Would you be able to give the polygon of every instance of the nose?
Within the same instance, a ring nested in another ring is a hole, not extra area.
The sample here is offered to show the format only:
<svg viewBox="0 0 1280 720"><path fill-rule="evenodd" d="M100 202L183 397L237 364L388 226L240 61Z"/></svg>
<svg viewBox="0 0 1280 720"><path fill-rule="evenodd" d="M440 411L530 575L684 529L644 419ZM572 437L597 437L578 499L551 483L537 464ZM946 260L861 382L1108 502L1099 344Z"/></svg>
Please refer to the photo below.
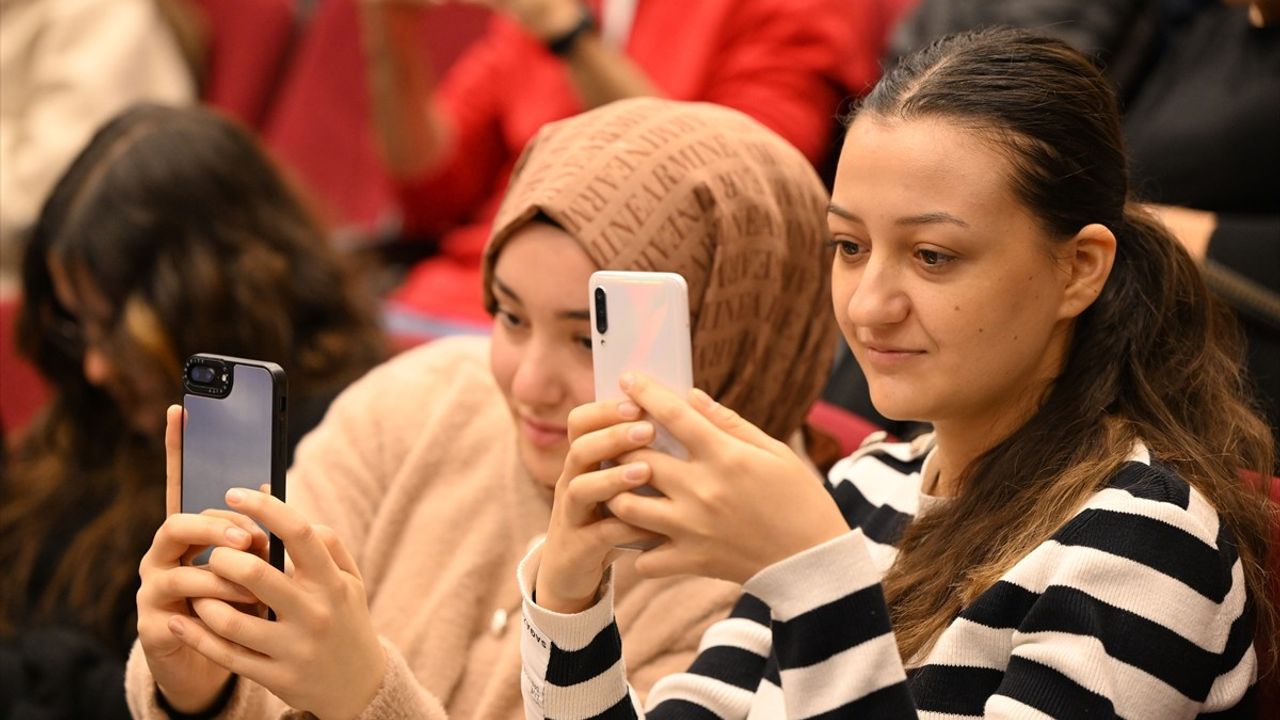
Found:
<svg viewBox="0 0 1280 720"><path fill-rule="evenodd" d="M512 381L512 396L519 404L529 407L555 407L563 401L566 391L563 370L567 365L556 357L557 353L550 343L535 338L525 346Z"/></svg>
<svg viewBox="0 0 1280 720"><path fill-rule="evenodd" d="M904 321L910 310L910 302L904 290L899 269L886 259L879 258L873 253L867 260L849 298L845 311L849 321L853 326L870 327L892 325Z"/></svg>
<svg viewBox="0 0 1280 720"><path fill-rule="evenodd" d="M100 387L106 387L111 381L115 373L115 369L112 363L102 351L94 347L89 347L85 352L83 360L83 371L85 378L90 384Z"/></svg>

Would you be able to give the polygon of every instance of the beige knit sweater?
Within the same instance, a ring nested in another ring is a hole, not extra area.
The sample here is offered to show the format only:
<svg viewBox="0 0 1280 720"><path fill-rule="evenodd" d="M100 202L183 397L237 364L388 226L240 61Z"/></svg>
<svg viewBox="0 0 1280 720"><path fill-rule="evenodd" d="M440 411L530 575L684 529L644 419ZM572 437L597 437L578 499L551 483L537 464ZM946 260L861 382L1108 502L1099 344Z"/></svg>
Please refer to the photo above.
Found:
<svg viewBox="0 0 1280 720"><path fill-rule="evenodd" d="M407 352L369 373L337 398L322 424L302 442L288 482L288 502L316 522L333 526L354 554L364 576L373 623L388 654L388 673L363 718L523 718L519 681L520 594L514 570L533 539L544 532L549 519L551 495L523 472L517 458L514 423L489 371L487 339L451 337ZM738 587L697 577L637 582L627 562L615 566L618 619L630 678L641 693L663 675L688 667L704 628L727 613ZM224 718L273 718L299 715L260 686L241 678ZM135 718L165 718L155 701L155 686L140 646L135 644L126 675L128 699Z"/></svg>

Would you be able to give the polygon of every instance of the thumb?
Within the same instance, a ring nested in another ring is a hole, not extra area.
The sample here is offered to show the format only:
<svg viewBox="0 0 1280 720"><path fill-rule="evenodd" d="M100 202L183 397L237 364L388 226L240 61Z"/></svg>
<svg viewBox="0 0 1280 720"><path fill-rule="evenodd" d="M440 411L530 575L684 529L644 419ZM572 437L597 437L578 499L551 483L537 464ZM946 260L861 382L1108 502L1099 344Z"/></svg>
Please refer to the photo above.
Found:
<svg viewBox="0 0 1280 720"><path fill-rule="evenodd" d="M762 449L770 449L776 442L772 437L740 416L738 413L716 401L704 391L695 388L690 392L689 399L694 408L718 428L737 439Z"/></svg>

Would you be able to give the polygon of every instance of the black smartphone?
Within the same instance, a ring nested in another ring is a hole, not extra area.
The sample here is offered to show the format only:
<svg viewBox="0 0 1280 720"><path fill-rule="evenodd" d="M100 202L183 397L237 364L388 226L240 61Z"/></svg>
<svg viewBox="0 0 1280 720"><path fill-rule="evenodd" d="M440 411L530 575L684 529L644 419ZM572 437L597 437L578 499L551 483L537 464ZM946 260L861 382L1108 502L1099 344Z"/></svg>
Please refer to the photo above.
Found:
<svg viewBox="0 0 1280 720"><path fill-rule="evenodd" d="M226 509L225 494L232 487L256 489L269 483L272 496L285 500L287 382L283 369L275 363L210 354L197 354L188 358L184 370L184 415L180 511L196 514L211 508ZM284 569L284 547L274 535L269 535L269 562L278 569ZM210 548L192 561L199 564L207 563Z"/></svg>

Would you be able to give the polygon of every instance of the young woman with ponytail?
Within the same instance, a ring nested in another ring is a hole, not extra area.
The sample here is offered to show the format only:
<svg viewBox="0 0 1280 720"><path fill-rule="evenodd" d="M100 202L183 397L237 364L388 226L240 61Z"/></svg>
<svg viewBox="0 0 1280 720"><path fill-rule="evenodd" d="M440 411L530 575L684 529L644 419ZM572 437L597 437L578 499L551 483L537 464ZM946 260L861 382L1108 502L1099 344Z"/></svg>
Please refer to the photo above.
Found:
<svg viewBox="0 0 1280 720"><path fill-rule="evenodd" d="M830 205L833 310L884 416L932 422L935 431L907 445L876 439L833 467L825 487L807 481L793 453L702 393L679 398L642 375L623 379L626 393L690 448L687 461L660 455L629 439L628 409L602 403L580 407L570 417L571 444L545 543L531 551L519 570L525 597L524 687L528 717L757 717L1197 717L1250 717L1256 677L1271 660L1254 651L1253 638L1274 636L1276 611L1266 593L1264 537L1275 509L1242 478L1272 468L1272 438L1244 389L1235 325L1207 292L1194 263L1163 227L1132 203L1116 103L1108 84L1085 57L1059 42L1008 29L947 38L907 59L882 81L851 118ZM692 668L655 684L643 707L629 699L611 607L609 524L625 523L666 540L634 561L641 575L701 574L742 582L744 593L731 618L708 629ZM631 493L620 468L598 470L607 458L643 468L662 498Z"/></svg>

